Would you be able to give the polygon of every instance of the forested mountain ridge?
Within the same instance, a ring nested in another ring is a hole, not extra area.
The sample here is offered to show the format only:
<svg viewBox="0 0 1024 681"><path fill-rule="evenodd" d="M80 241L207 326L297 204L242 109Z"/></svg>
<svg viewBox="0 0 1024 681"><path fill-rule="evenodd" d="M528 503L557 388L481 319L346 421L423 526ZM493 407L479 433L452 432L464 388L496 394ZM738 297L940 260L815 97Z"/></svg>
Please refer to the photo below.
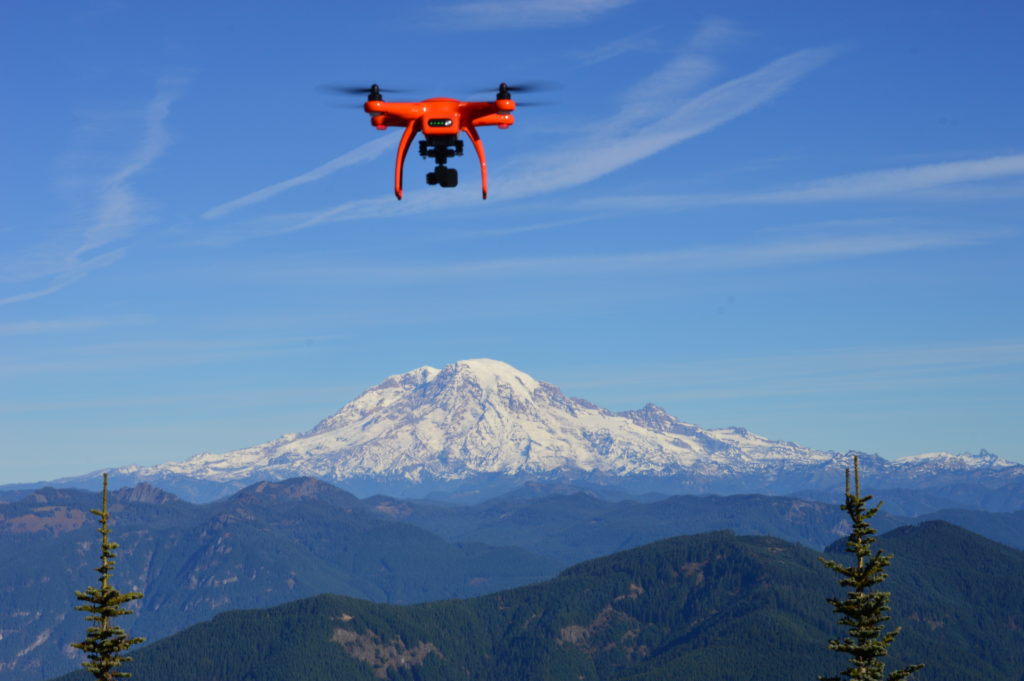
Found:
<svg viewBox="0 0 1024 681"><path fill-rule="evenodd" d="M340 596L320 596L265 610L226 613L138 651L130 670L147 681L322 681L344 678L359 681L382 679L517 681L560 679L659 681L673 679L785 681L831 673L842 667L842 657L827 650L825 641L839 633L826 598L841 591L813 551L769 537L739 537L725 531L670 539L571 567L550 581L482 597L409 606L388 606ZM930 522L884 534L878 545L896 555L887 587L893 594L893 623L905 627L888 660L893 667L920 660L929 664L921 680L1019 679L1024 672L1024 554L943 522ZM66 681L87 679L80 673L61 678Z"/></svg>
<svg viewBox="0 0 1024 681"><path fill-rule="evenodd" d="M191 505L152 487L142 486L111 493L112 538L120 544L113 582L118 588L145 592L130 625L133 633L154 640L229 609L263 607L325 592L339 592L385 602L414 602L487 593L549 577L565 564L512 547L493 547L471 542L450 543L426 530L364 510L357 498L328 484L310 479L258 484L229 498L201 506ZM74 591L94 584L98 545L95 522L88 510L100 506L98 494L73 490L42 489L11 503L0 504L0 677L6 681L33 681L74 668L79 654L66 646L82 637L85 623L74 609Z"/></svg>
<svg viewBox="0 0 1024 681"><path fill-rule="evenodd" d="M196 507L146 484L111 493L114 538L124 545L115 578L118 587L145 590L141 614L132 622L138 633L154 639L229 609L267 606L326 591L394 603L483 594L551 577L570 564L677 535L729 528L741 534L766 534L820 550L848 532L848 523L836 504L758 495L668 497L645 503L633 500L611 501L571 487L538 485L474 505L455 505L380 497L360 499L327 483L308 478L254 485L227 499ZM45 489L22 495L16 503L0 503L0 610L11 614L0 626L0 679L29 681L73 667L73 654L65 645L81 635L81 616L72 611L74 590L86 587L94 577L95 530L88 510L100 504L96 493L62 489ZM1018 514L946 511L984 534L1024 548L1024 526ZM872 521L881 532L911 521L883 513Z"/></svg>

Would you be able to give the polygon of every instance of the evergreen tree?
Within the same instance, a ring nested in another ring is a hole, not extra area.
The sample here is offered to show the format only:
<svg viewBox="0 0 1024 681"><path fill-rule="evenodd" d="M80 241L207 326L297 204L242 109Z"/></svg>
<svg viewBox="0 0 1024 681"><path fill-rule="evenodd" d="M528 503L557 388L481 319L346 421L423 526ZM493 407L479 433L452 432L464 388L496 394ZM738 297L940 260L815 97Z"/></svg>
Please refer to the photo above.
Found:
<svg viewBox="0 0 1024 681"><path fill-rule="evenodd" d="M84 591L75 591L77 599L86 603L74 608L89 613L85 619L95 624L88 627L85 640L71 645L86 653L88 661L81 663L97 680L106 681L132 676L116 668L133 658L121 654L132 646L143 642L144 638L130 638L122 628L112 624L112 618L133 613L132 610L122 607L125 603L144 597L140 592L121 593L110 584L110 576L113 571L115 552L119 545L109 539L107 496L107 474L104 473L103 479L102 510L91 509L99 519L100 526L98 531L102 538L100 567L95 570L100 573L99 587L92 586Z"/></svg>
<svg viewBox="0 0 1024 681"><path fill-rule="evenodd" d="M859 681L902 681L925 665L915 664L885 675L884 657L890 645L900 632L899 626L884 634L884 622L891 619L884 613L889 610L890 593L872 590L888 577L884 570L894 557L877 550L872 553L875 531L868 522L879 510L882 503L870 508L866 504L874 497L861 495L858 457L854 456L854 492L850 488L850 470L846 469L845 502L841 508L848 513L853 525L845 550L856 557L856 563L848 567L836 561L819 558L826 566L842 575L839 584L851 588L845 600L827 599L836 613L841 615L840 624L848 628L848 635L840 639L829 641L829 649L850 655L850 667L842 672L840 676L826 677L819 676L819 681L840 681L841 677Z"/></svg>

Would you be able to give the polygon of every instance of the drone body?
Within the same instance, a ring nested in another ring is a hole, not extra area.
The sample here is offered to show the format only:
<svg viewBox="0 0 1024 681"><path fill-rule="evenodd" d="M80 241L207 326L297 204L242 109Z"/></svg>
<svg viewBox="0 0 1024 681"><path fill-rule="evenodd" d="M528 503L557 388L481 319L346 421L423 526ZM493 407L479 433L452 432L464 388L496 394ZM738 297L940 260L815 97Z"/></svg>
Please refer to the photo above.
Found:
<svg viewBox="0 0 1024 681"><path fill-rule="evenodd" d="M453 188L458 182L457 170L446 166L447 159L463 154L463 143L458 137L460 132L465 133L474 146L480 162L483 199L487 198L488 189L486 160L482 141L476 127L494 125L504 129L515 123L512 113L516 107L509 87L502 82L495 100L482 102L467 102L446 98L434 98L416 102L385 102L377 85L371 86L364 109L371 117L371 125L381 130L391 127L402 127L403 131L397 154L395 172L395 197L401 201L403 184L403 169L406 156L415 136L421 132L425 139L420 141L419 152L422 157L435 159L435 170L427 174L427 184Z"/></svg>

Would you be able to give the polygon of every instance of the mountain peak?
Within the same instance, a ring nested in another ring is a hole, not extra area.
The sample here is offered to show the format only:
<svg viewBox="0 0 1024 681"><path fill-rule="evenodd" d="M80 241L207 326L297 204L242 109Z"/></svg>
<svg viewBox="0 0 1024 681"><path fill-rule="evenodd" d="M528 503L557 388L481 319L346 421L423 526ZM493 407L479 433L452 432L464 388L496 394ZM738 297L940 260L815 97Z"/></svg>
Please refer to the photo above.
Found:
<svg viewBox="0 0 1024 681"><path fill-rule="evenodd" d="M377 390L412 385L419 385L433 380L439 374L440 370L434 367L428 366L423 366L416 369L403 373L390 376L381 383L370 390Z"/></svg>
<svg viewBox="0 0 1024 681"><path fill-rule="evenodd" d="M253 501L278 503L284 501L296 501L313 500L346 507L357 505L359 500L353 495L333 485L313 477L297 477L274 482L264 481L248 486L232 496L228 501L249 502Z"/></svg>
<svg viewBox="0 0 1024 681"><path fill-rule="evenodd" d="M457 383L461 381L470 380L485 390L492 392L498 392L507 389L524 397L530 397L542 384L529 375L502 361L485 358L477 358L457 361L444 367L438 375L438 380L443 383Z"/></svg>
<svg viewBox="0 0 1024 681"><path fill-rule="evenodd" d="M528 480L630 485L644 491L691 492L782 492L833 487L849 464L849 456L769 439L739 428L707 429L684 422L652 403L633 411L615 413L563 392L501 360L473 357L438 367L425 366L385 378L306 432L290 434L256 446L220 454L200 454L186 461L117 470L124 479L162 484L174 480L230 486L234 490L256 482L306 477L341 483L361 493L415 489L421 494L473 484L490 485L496 490ZM929 454L892 464L879 457L863 457L863 469L903 484L937 484L964 474L991 480L1024 480L1024 466L1011 464L984 452L976 456ZM289 494L316 494L316 487L305 482Z"/></svg>
<svg viewBox="0 0 1024 681"><path fill-rule="evenodd" d="M665 432L670 431L680 425L680 422L659 406L648 402L645 406L638 410L622 412L623 415L631 419L639 425L660 432Z"/></svg>
<svg viewBox="0 0 1024 681"><path fill-rule="evenodd" d="M201 455L186 462L159 467L178 474L238 482L306 476L336 481L369 480L448 484L478 476L566 478L642 476L665 479L674 476L759 476L782 461L828 465L832 457L788 443L774 443L763 438L730 436L729 441L717 439L714 433L679 421L652 403L635 412L614 413L580 399L566 397L560 390L504 362L487 358L461 360L438 369L427 366L393 376L366 391L305 434L286 436L262 445L220 455Z"/></svg>

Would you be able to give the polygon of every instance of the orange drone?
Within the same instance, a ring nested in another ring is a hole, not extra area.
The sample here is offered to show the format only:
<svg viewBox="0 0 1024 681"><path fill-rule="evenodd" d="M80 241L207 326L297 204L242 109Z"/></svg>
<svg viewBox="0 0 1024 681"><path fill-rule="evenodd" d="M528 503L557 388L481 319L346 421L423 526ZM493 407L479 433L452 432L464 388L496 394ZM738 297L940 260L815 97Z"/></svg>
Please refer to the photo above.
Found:
<svg viewBox="0 0 1024 681"><path fill-rule="evenodd" d="M464 132L472 142L480 162L483 199L488 198L487 170L483 144L476 127L492 125L505 129L513 124L516 105L512 98L512 92L526 90L531 86L514 87L501 82L495 101L467 102L449 98L432 98L417 102L384 102L381 87L375 84L368 89L333 86L329 89L350 94L368 94L363 110L371 116L371 124L381 131L389 127L400 127L404 129L397 153L395 172L395 196L401 201L403 192L403 170L405 158L415 136L420 132L426 138L419 143L420 157L435 159L436 167L426 175L427 184L454 188L458 183L458 170L446 166L447 159L463 155L463 141L457 138L460 132Z"/></svg>

